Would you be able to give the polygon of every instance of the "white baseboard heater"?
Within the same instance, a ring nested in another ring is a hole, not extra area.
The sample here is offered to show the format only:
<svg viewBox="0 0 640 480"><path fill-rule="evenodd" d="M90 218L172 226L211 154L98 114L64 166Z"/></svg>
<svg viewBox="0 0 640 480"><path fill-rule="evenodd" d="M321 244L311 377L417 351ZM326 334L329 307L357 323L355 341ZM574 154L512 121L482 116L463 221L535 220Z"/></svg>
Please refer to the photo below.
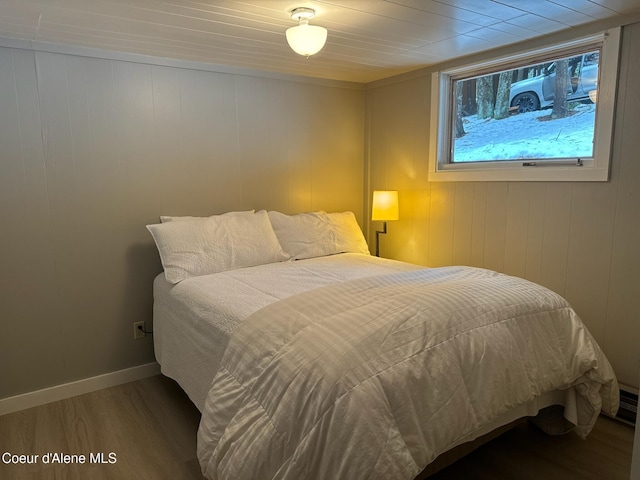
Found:
<svg viewBox="0 0 640 480"><path fill-rule="evenodd" d="M636 421L638 401L638 395L621 389L620 392L620 406L616 418L626 423L629 423L635 427Z"/></svg>

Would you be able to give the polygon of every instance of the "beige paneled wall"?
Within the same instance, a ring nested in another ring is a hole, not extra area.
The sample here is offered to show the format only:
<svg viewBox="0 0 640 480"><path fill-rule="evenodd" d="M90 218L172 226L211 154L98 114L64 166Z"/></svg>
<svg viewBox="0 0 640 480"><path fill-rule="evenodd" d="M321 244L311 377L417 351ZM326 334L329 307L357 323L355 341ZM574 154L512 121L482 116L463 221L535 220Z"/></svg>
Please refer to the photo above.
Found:
<svg viewBox="0 0 640 480"><path fill-rule="evenodd" d="M279 79L7 48L0 48L0 278L0 399L153 361L151 336L139 342L132 339L132 322L144 320L151 329L152 279L161 270L158 256L145 224L157 222L160 214L206 215L237 209L277 209L290 213L312 209L351 210L363 220L364 122L364 90L347 84L310 82L295 78Z"/></svg>
<svg viewBox="0 0 640 480"><path fill-rule="evenodd" d="M454 264L462 264L488 268L523 277L542 284L565 296L579 313L610 359L621 383L637 388L640 365L640 174L640 92L640 70L636 54L640 48L640 23L623 28L623 35L611 180L603 183L487 182L427 183L430 72L372 86L367 93L368 125L369 189L399 189L400 221L389 223L389 234L381 238L381 255L435 267ZM373 223L369 242L376 241L372 231L379 226Z"/></svg>

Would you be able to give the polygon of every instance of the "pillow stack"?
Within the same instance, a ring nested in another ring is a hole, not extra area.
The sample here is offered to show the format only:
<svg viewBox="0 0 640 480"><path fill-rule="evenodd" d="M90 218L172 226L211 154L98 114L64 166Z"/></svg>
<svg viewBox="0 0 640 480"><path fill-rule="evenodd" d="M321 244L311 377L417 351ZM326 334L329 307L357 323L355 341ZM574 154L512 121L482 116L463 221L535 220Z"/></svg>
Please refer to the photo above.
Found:
<svg viewBox="0 0 640 480"><path fill-rule="evenodd" d="M283 249L292 259L297 260L349 252L356 253L369 254L369 249L353 212L332 213L316 212L287 215L271 210L268 215L276 235Z"/></svg>
<svg viewBox="0 0 640 480"><path fill-rule="evenodd" d="M147 226L153 237L159 252L167 281L174 284L190 277L205 275L240 268L282 261L289 258L282 250L271 225L266 211L256 212L238 212L201 218L186 219Z"/></svg>
<svg viewBox="0 0 640 480"><path fill-rule="evenodd" d="M288 259L297 260L344 253L354 253L369 254L368 247L354 214L350 212L334 213L316 212L287 215L274 211L255 211L234 212L206 217L185 217L161 216L161 224L146 225L157 246L167 281L174 284L191 277L211 274L240 268L284 261Z"/></svg>

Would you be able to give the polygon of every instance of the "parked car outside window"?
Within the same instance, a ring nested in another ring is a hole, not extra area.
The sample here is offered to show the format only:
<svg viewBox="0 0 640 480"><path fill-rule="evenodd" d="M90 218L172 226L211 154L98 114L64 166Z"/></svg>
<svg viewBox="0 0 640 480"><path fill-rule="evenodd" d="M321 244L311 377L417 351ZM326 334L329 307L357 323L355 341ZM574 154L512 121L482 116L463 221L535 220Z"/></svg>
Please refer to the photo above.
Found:
<svg viewBox="0 0 640 480"><path fill-rule="evenodd" d="M543 73L535 77L516 82L511 85L509 105L513 108L517 107L519 113L532 111L553 106L556 77L556 61L541 69ZM568 86L567 101L584 101L589 100L589 92L597 89L599 51L595 51L569 58L568 63L570 82Z"/></svg>

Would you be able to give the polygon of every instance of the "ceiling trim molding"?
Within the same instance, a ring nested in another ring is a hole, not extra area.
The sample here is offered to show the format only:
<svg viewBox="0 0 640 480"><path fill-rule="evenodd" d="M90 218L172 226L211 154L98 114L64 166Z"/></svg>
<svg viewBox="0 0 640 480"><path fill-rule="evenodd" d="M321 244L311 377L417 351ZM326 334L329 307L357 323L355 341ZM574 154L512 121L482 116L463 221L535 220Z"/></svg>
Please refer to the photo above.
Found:
<svg viewBox="0 0 640 480"><path fill-rule="evenodd" d="M366 83L353 82L320 78L241 67L169 58L133 53L108 50L96 48L70 45L0 36L0 47L28 50L32 51L76 56L168 67L203 71L233 75L238 75L273 79L328 87L358 90L366 90Z"/></svg>
<svg viewBox="0 0 640 480"><path fill-rule="evenodd" d="M462 57L457 58L444 62L419 68L415 70L373 81L367 84L367 91L422 77L430 77L432 73L440 70L451 69L469 62L469 58L473 57L477 63L519 51L542 48L560 42L564 42L596 34L608 30L640 22L640 13L619 18L606 19L586 24L570 29L552 33L516 43Z"/></svg>

